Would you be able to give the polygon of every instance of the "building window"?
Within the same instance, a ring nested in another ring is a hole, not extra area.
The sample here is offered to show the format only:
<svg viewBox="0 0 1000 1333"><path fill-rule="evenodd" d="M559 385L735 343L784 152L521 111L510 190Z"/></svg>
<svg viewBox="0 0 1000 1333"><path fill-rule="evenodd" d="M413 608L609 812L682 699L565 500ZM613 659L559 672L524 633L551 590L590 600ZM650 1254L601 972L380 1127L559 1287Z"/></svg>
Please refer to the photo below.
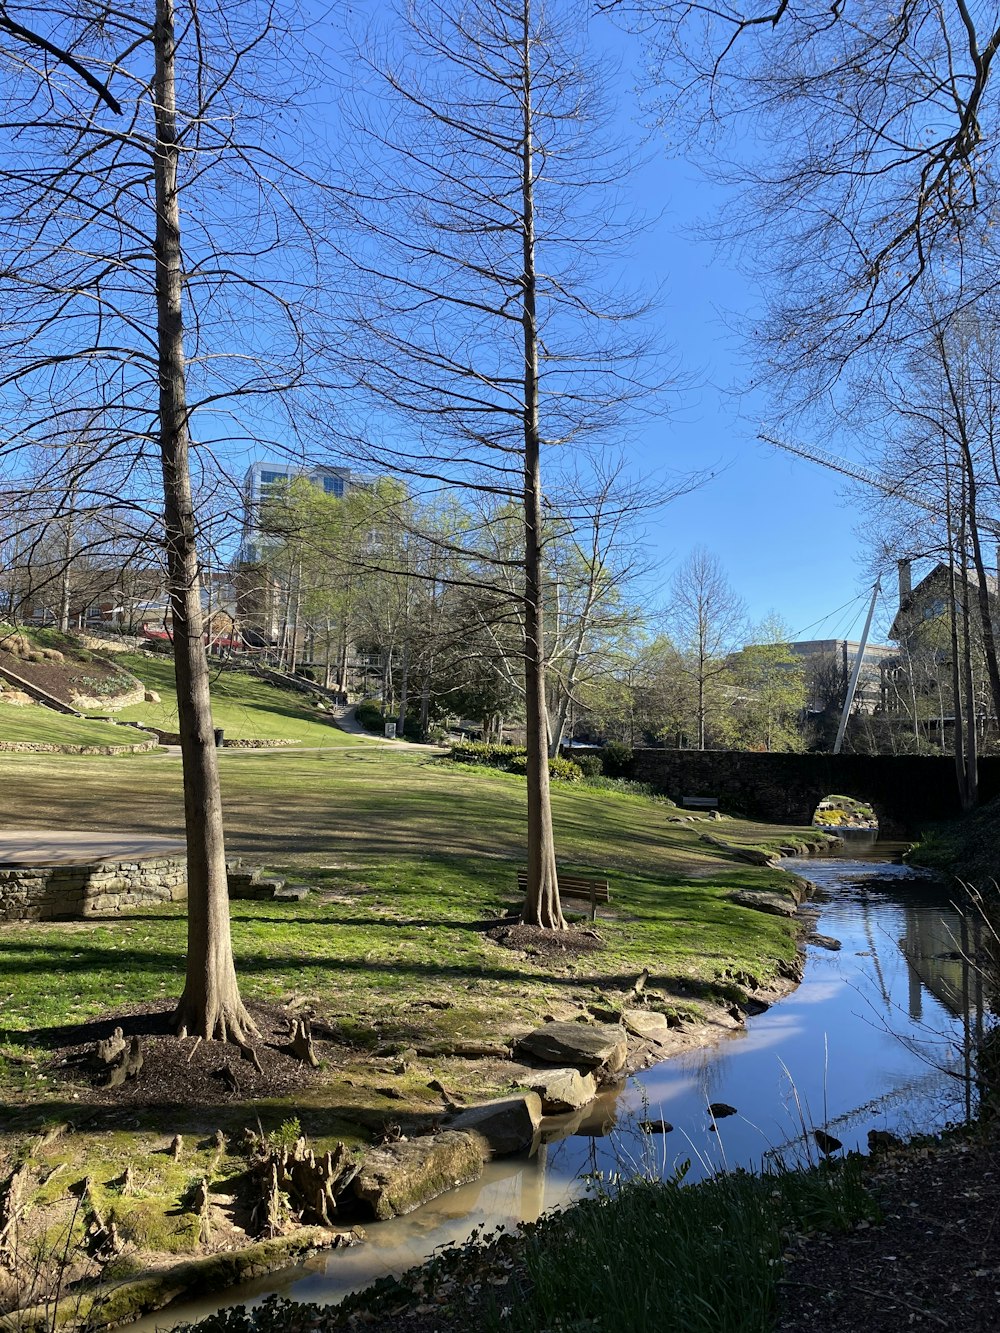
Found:
<svg viewBox="0 0 1000 1333"><path fill-rule="evenodd" d="M271 485L286 478L286 474L282 472L272 471L262 471L260 475L261 486Z"/></svg>
<svg viewBox="0 0 1000 1333"><path fill-rule="evenodd" d="M337 498L342 498L344 494L344 483L343 479L339 477L325 476L323 479L323 488L325 493L330 494Z"/></svg>

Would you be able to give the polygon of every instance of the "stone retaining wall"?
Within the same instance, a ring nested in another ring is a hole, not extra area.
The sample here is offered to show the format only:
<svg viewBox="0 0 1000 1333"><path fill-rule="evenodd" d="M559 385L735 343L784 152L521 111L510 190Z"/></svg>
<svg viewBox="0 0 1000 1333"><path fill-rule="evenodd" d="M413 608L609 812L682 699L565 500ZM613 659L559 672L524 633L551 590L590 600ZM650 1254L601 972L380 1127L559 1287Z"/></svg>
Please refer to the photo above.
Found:
<svg viewBox="0 0 1000 1333"><path fill-rule="evenodd" d="M157 857L140 860L100 862L86 865L26 866L0 866L0 920L48 920L110 915L138 906L187 899L186 864L184 857Z"/></svg>
<svg viewBox="0 0 1000 1333"><path fill-rule="evenodd" d="M37 742L14 742L0 741L0 751L5 752L34 753L54 753L70 755L94 755L109 756L145 752L160 748L156 739L133 744L116 746L86 746Z"/></svg>
<svg viewBox="0 0 1000 1333"><path fill-rule="evenodd" d="M294 739L224 738L222 744L222 748L243 749L252 749L279 748L295 746L300 743ZM158 729L150 728L155 730L161 744L175 746L180 744L180 733L169 732Z"/></svg>
<svg viewBox="0 0 1000 1333"><path fill-rule="evenodd" d="M95 710L117 711L143 703L145 698L146 690L142 683L137 682L133 688L126 692L110 696L94 696L72 693L72 705L79 711L84 712Z"/></svg>

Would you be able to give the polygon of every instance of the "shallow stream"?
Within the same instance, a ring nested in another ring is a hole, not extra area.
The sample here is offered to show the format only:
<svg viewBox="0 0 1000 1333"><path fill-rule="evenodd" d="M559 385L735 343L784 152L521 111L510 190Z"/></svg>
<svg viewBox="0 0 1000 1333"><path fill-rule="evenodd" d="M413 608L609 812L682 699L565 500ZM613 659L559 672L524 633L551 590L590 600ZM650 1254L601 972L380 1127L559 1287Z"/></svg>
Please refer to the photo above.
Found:
<svg viewBox="0 0 1000 1333"><path fill-rule="evenodd" d="M874 842L874 835L854 835L839 856L782 863L819 886L817 931L842 942L839 952L810 944L803 982L791 995L718 1044L669 1059L631 1078L621 1094L600 1098L573 1132L547 1142L533 1158L492 1163L481 1180L443 1196L410 1216L368 1228L368 1242L352 1250L331 1252L199 1303L184 1303L139 1322L140 1332L202 1317L226 1305L252 1302L273 1291L300 1301L332 1302L386 1274L403 1272L443 1244L464 1241L474 1229L527 1221L586 1192L588 1174L653 1169L666 1176L688 1163L686 1180L695 1180L720 1168L817 1159L811 1131L820 1127L851 1149L866 1149L868 1130L933 1131L964 1117L972 1107L967 1054L983 1004L963 955L962 924L943 885L890 859L899 849ZM641 1132L638 1121L662 1119L674 1127L666 1134ZM714 1121L707 1104L723 1102L737 1112Z"/></svg>

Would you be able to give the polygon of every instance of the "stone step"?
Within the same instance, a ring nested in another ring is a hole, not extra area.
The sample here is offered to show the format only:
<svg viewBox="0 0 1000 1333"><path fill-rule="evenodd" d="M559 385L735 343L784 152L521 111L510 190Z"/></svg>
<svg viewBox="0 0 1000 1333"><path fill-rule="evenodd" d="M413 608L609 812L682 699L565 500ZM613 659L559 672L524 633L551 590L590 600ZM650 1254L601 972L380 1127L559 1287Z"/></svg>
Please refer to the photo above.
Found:
<svg viewBox="0 0 1000 1333"><path fill-rule="evenodd" d="M308 897L312 890L309 886L298 884L283 884L281 888L276 888L272 896L274 900L295 901L301 901Z"/></svg>

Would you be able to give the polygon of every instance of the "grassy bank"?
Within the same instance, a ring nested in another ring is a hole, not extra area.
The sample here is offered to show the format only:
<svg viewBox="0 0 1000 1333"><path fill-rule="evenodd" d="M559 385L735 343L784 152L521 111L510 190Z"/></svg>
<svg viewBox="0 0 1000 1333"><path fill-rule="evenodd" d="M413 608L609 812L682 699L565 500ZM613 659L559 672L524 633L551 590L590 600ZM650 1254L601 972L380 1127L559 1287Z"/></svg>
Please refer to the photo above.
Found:
<svg viewBox="0 0 1000 1333"><path fill-rule="evenodd" d="M291 740L308 747L327 747L357 743L357 738L347 736L319 712L308 695L280 688L250 673L213 669L211 677L213 721L231 739ZM160 697L160 703L140 703L117 714L122 720L140 722L168 731L177 730L177 703L172 659L165 655L117 654L116 661L141 680L148 690L155 691Z"/></svg>
<svg viewBox="0 0 1000 1333"><path fill-rule="evenodd" d="M1000 844L1000 800L990 802L959 819L931 826L923 831L920 840L906 857L909 861L937 871L947 879L957 878L975 886L984 893L989 892L1000 878L1000 859L997 849Z"/></svg>
<svg viewBox="0 0 1000 1333"><path fill-rule="evenodd" d="M153 738L148 734L129 727L120 727L110 723L65 715L37 705L14 706L0 702L0 742L78 746L121 746L146 742Z"/></svg>
<svg viewBox="0 0 1000 1333"><path fill-rule="evenodd" d="M90 1177L99 1210L115 1212L135 1254L185 1255L201 1247L189 1200L202 1177L209 1178L218 1209L243 1178L242 1130L259 1122L268 1133L295 1119L320 1152L341 1141L360 1150L388 1126L426 1125L441 1117L441 1085L472 1099L508 1090L519 1078L504 1044L548 1015L567 1018L625 1000L636 977L647 968L650 1002L682 1022L687 1042L735 1026L729 1011L750 988L777 983L796 954L793 925L730 901L735 889L781 888L784 876L701 841L704 832L747 846L786 841L792 831L726 820L670 823L676 812L658 800L573 784L557 784L552 797L557 843L564 864L608 875L612 898L597 923L599 945L593 952L549 954L500 946L487 928L517 904L516 867L524 861L525 779L497 772L475 773L424 753L364 744L307 754L222 752L221 768L230 855L241 855L312 887L303 901L233 902L232 932L242 993L249 1002L313 1015L322 1067L295 1087L257 1087L251 1100L213 1083L208 1097L188 1105L168 1087L122 1106L94 1086L68 1043L89 1024L177 997L183 976L187 932L183 905L162 905L107 919L46 923L6 923L0 945L0 1181L17 1163L28 1163L41 1192L33 1214L53 1237L71 1215L66 1186ZM179 834L183 824L180 762L164 753L115 759L13 754L5 758L5 820L9 826ZM206 1081L224 1057L188 1045L179 1064L206 1062ZM140 1171L140 1190L126 1194L115 1184L130 1163ZM469 1043L499 1048L500 1058L468 1059ZM219 1230L213 1245L237 1245L236 1232ZM177 1159L166 1150L178 1133L188 1145Z"/></svg>
<svg viewBox="0 0 1000 1333"><path fill-rule="evenodd" d="M230 850L312 885L317 891L301 903L234 903L233 937L245 995L272 1001L308 993L330 1017L364 1016L390 1028L423 999L453 995L451 1009L424 1013L423 1029L481 1030L486 1008L499 1032L540 1013L557 995L569 1001L616 984L648 967L658 984L722 985L738 974L766 983L795 953L790 923L735 905L728 896L740 888L781 888L782 872L750 866L699 840L702 829L754 844L788 834L734 820L673 826L659 802L567 785L552 794L557 843L565 864L609 874L612 890L611 909L599 925L605 948L592 958L571 957L558 967L499 949L484 937L482 921L517 904L516 869L523 857L525 781L508 775L471 776L456 766L407 751L344 750L321 756L225 754L221 766ZM185 948L184 908L167 905L126 919L8 926L0 948L7 999L3 1024L10 1038L38 1023L55 1024L97 1016L112 998L130 1005L176 992ZM5 814L10 827L67 827L179 835L183 825L180 762L159 754L118 759L10 755L4 765L10 781Z"/></svg>

